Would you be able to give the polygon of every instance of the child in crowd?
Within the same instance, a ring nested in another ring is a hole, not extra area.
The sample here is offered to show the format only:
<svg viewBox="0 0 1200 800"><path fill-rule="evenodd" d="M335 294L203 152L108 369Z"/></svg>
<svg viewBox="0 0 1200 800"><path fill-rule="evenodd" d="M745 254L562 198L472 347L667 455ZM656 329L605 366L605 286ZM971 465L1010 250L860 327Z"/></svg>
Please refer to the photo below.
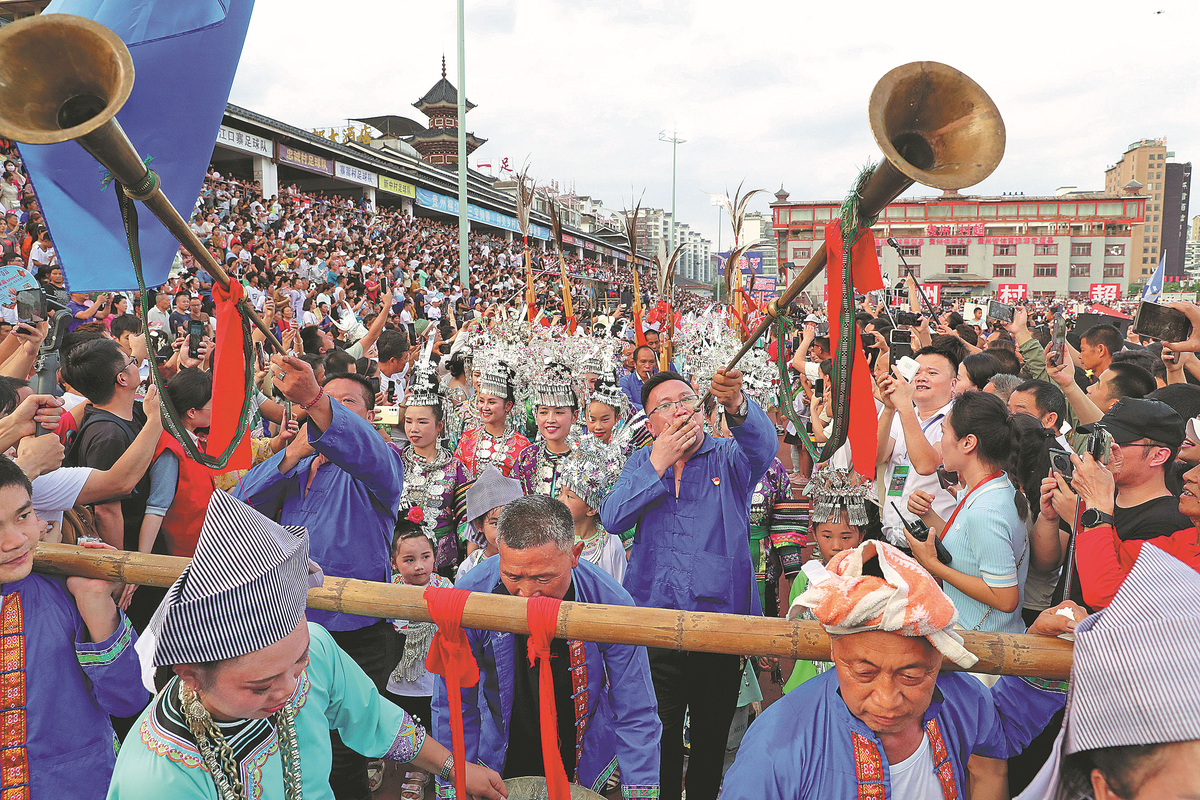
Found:
<svg viewBox="0 0 1200 800"><path fill-rule="evenodd" d="M825 565L838 552L855 548L865 540L880 538L880 515L874 503L875 493L873 481L860 479L852 470L827 467L818 470L804 490L811 500L810 531L817 547L813 560ZM784 686L785 694L805 681L829 669L831 663L800 660L795 662L790 676ZM794 603L796 597L806 589L808 581L807 571L803 570L795 576L791 586L789 603ZM793 605L787 616L791 619L815 619L810 610Z"/></svg>
<svg viewBox="0 0 1200 800"><path fill-rule="evenodd" d="M524 495L517 479L505 477L496 466L488 466L466 492L467 540L468 555L459 567L456 577L457 581L483 560L497 554L496 539L500 514L504 505Z"/></svg>

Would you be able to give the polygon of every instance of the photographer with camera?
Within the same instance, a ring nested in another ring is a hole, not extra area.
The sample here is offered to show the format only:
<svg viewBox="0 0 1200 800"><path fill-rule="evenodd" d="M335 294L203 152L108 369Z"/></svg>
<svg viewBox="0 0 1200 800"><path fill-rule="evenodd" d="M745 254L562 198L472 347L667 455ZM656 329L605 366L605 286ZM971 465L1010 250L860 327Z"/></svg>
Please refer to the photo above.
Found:
<svg viewBox="0 0 1200 800"><path fill-rule="evenodd" d="M1042 482L1042 507L1048 520L1060 518L1068 529L1075 525L1077 501L1083 504L1076 548L1087 530L1110 525L1121 542L1145 541L1169 536L1192 526L1190 519L1180 512L1178 499L1166 488L1166 473L1185 437L1184 420L1166 404L1154 400L1127 398L1120 401L1095 425L1085 427L1085 431L1107 430L1112 439L1107 468L1092 459L1081 463L1095 465L1111 475L1111 482L1099 475L1099 470L1089 467L1082 483L1076 485L1077 476L1056 472ZM1112 597L1099 583L1111 577L1088 571L1078 559L1074 565L1079 572L1080 599L1091 608L1102 608ZM1044 569L1064 563L1069 546L1069 532L1063 531L1056 539L1052 536L1042 538L1035 557L1035 568ZM1097 480L1109 487L1107 496L1096 487ZM1073 459L1074 470L1079 471L1081 461Z"/></svg>

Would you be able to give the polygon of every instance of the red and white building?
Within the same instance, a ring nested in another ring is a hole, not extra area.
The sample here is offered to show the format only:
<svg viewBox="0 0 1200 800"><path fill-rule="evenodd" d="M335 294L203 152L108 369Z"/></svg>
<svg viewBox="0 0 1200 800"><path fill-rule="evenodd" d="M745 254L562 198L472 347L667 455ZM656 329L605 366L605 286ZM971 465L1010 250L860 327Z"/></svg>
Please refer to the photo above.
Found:
<svg viewBox="0 0 1200 800"><path fill-rule="evenodd" d="M1146 198L1132 195L1117 196L1095 192L1069 192L1058 196L1030 197L1020 195L993 197L947 196L898 200L884 209L873 228L882 271L893 286L906 275L897 251L885 243L893 236L916 279L941 298L1003 294L1005 298L1114 298L1125 296L1131 275L1133 231L1144 223ZM838 217L840 201L791 202L781 189L771 207L781 273L801 267L822 244L827 224ZM824 281L820 279L809 288L820 298Z"/></svg>

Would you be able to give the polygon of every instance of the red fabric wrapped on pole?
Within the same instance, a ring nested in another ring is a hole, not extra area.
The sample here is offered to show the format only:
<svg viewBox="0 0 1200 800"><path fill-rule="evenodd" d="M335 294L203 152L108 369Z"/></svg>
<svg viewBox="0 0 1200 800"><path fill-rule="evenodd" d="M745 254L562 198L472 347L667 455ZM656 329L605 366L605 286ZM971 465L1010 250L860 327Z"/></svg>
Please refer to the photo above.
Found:
<svg viewBox="0 0 1200 800"><path fill-rule="evenodd" d="M243 346L243 319L239 306L244 297L243 286L235 279L231 279L228 288L222 288L219 282L214 283L212 291L217 321L213 375L213 399L212 418L206 451L212 454L223 454L236 435L246 390L245 353ZM248 469L253 465L249 432L245 433L223 470L213 470L219 472L239 469Z"/></svg>
<svg viewBox="0 0 1200 800"><path fill-rule="evenodd" d="M528 642L528 656L531 668L538 663L539 675L539 715L541 732L543 761L548 792L550 800L570 800L570 786L562 760L558 734L556 705L550 659L550 645L555 636L561 599L542 596L530 598L526 606L527 621L530 631Z"/></svg>
<svg viewBox="0 0 1200 800"><path fill-rule="evenodd" d="M437 627L426 661L426 669L445 678L449 704L454 766L454 783L457 797L466 798L465 737L463 726L461 688L477 685L479 678L479 670L461 625L463 609L470 594L467 590L429 586L422 595Z"/></svg>
<svg viewBox="0 0 1200 800"><path fill-rule="evenodd" d="M851 250L851 286L843 287L843 252L840 220L827 224L825 231L825 244L827 252L826 283L828 294L827 306L831 349L836 351L841 330L840 323L844 291L864 293L885 288L877 259L875 239L869 229L863 230ZM875 475L877 419L869 364L864 353L857 325L851 324L853 338L848 435L854 469L865 478L873 479Z"/></svg>

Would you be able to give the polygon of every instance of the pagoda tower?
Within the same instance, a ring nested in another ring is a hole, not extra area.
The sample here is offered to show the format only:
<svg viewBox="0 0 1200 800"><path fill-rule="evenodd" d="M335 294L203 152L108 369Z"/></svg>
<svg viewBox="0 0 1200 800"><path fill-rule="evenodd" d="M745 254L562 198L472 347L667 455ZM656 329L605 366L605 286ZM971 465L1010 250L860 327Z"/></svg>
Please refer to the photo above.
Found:
<svg viewBox="0 0 1200 800"><path fill-rule="evenodd" d="M413 135L409 142L429 164L444 166L458 164L457 146L458 132L457 106L458 90L447 80L445 56L442 60L442 77L422 98L412 105L429 118L428 128ZM466 146L468 155L487 141L468 132L466 136ZM464 104L467 112L476 105L468 101Z"/></svg>

